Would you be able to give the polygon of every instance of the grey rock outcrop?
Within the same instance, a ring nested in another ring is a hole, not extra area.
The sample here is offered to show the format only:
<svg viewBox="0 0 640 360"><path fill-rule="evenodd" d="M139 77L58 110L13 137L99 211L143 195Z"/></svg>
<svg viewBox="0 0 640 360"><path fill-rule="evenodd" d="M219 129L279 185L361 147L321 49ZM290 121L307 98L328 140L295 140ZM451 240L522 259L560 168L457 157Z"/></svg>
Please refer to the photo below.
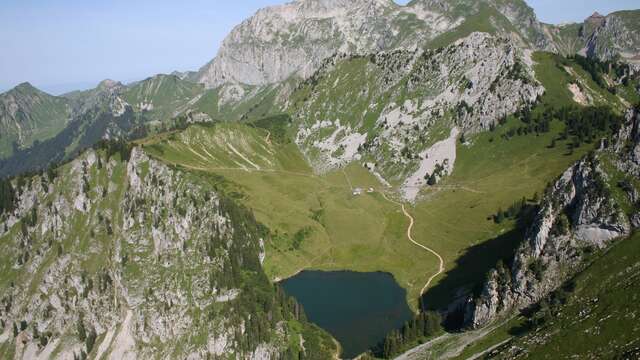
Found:
<svg viewBox="0 0 640 360"><path fill-rule="evenodd" d="M262 314L245 308L257 285L269 292L273 289L261 272L264 239L252 215L205 185L147 156L141 148L134 148L127 162L106 155L104 150L89 151L60 169L57 178L33 177L20 188L15 210L0 215L0 244L3 260L0 264L3 274L0 290L1 344L15 348L16 359L48 358L55 352L55 358L70 359L84 352L109 359L172 358L206 359L211 356L232 356L239 359L269 359L278 357L286 348L288 329L285 322L274 317L278 307ZM251 278L251 286L245 286L244 281Z"/></svg>
<svg viewBox="0 0 640 360"><path fill-rule="evenodd" d="M536 48L549 48L550 46L534 13L524 2L519 0L505 1L488 0L480 1L459 0L450 2L440 1L415 1L405 6L397 5L391 0L299 0L287 4L265 8L235 28L224 41L216 57L199 71L199 81L211 88L227 83L239 83L253 85L264 85L283 81L292 76L306 78L314 73L325 59L338 53L356 55L399 49L415 49L444 33L461 25L467 17L477 14L484 5L490 7L507 18L519 31L518 37L526 44Z"/></svg>
<svg viewBox="0 0 640 360"><path fill-rule="evenodd" d="M585 47L582 51L583 54L603 60L611 60L619 56L626 60L635 64L640 64L640 34L638 31L638 22L640 19L640 11L630 11L613 13L605 17L599 16L592 17L585 22L582 35L586 38L587 42Z"/></svg>
<svg viewBox="0 0 640 360"><path fill-rule="evenodd" d="M296 141L319 172L330 170L356 160L371 160L384 177L393 176L402 181L411 176L422 179L427 168L419 165L425 158L430 147L451 133L439 138L434 128L436 124L449 129L458 128L453 140L453 154L447 156L452 169L455 158L455 138L460 132L474 133L490 129L501 118L533 104L544 92L544 88L535 80L530 53L521 49L514 40L476 32L441 49L421 51L398 50L359 57L337 56L326 60L318 71L302 85L302 92L307 95L291 109L299 125Z"/></svg>
<svg viewBox="0 0 640 360"><path fill-rule="evenodd" d="M614 145L616 151L620 156L616 164L621 171L640 177L640 108L636 108L628 111L626 124L621 128L616 138L616 141Z"/></svg>
<svg viewBox="0 0 640 360"><path fill-rule="evenodd" d="M580 24L547 25L543 27L556 52L566 55L578 54L598 59L602 61L609 61L619 58L631 65L636 69L640 68L640 37L638 24L640 20L640 10L614 12L606 16L595 13Z"/></svg>
<svg viewBox="0 0 640 360"><path fill-rule="evenodd" d="M627 124L621 131L619 141L610 148L591 155L580 161L565 172L545 194L539 212L524 241L517 250L510 268L501 263L489 273L480 295L468 301L465 311L465 325L471 328L479 328L510 312L524 308L541 300L554 290L579 268L585 251L591 248L605 249L613 240L630 235L632 227L638 227L638 214L626 214L612 193L609 175L604 169L600 157L607 155L618 159L618 167L623 171L637 171L638 167L634 155L637 144L637 114L630 111ZM637 195L637 190L630 186L628 195L631 202Z"/></svg>

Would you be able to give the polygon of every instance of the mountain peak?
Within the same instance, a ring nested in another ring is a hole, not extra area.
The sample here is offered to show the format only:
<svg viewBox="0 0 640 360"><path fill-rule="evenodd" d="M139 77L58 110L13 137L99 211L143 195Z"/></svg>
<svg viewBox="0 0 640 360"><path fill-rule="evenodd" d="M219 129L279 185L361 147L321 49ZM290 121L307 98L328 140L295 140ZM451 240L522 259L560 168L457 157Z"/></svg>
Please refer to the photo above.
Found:
<svg viewBox="0 0 640 360"><path fill-rule="evenodd" d="M587 23L592 24L598 26L603 25L606 21L606 17L598 12L596 11L589 17L584 21Z"/></svg>
<svg viewBox="0 0 640 360"><path fill-rule="evenodd" d="M11 94L15 96L15 95L22 94L39 94L43 93L43 92L28 82L23 82L11 89L4 93L2 94Z"/></svg>
<svg viewBox="0 0 640 360"><path fill-rule="evenodd" d="M23 91L37 91L38 89L34 87L31 83L27 82L23 82L15 87L14 89L16 90Z"/></svg>
<svg viewBox="0 0 640 360"><path fill-rule="evenodd" d="M121 83L117 81L109 79L105 79L98 84L98 89L103 90L108 90L116 87L121 86Z"/></svg>

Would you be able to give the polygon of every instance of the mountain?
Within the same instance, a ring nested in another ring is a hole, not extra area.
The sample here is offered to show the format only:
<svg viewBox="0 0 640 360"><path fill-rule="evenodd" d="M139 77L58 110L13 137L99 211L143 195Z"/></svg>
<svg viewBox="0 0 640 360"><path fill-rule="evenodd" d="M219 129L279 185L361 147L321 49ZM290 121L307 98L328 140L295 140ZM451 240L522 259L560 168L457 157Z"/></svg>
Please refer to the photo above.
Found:
<svg viewBox="0 0 640 360"><path fill-rule="evenodd" d="M618 358L633 358L636 353L640 336L636 330L627 331L624 324L634 320L622 315L637 307L633 286L639 255L629 252L638 247L637 229L640 224L639 182L637 177L640 170L640 139L638 128L640 121L640 108L631 109L621 120L615 120L616 134L570 167L547 186L539 202L523 199L513 212L525 228L514 240L516 244L512 254L503 257L488 271L480 286L476 286L471 295L448 304L447 321L460 321L462 332L456 335L438 337L404 354L401 359L420 359L428 354L444 358L534 358L586 356ZM592 334L587 341L579 334Z"/></svg>
<svg viewBox="0 0 640 360"><path fill-rule="evenodd" d="M497 125L497 120L513 113L537 101L545 89L533 78L532 59L518 48L516 43L506 38L498 38L487 34L475 33L439 50L386 52L366 57L335 57L324 63L322 68L296 91L291 99L294 117L300 125L296 140L317 170L325 171L342 166L356 160L371 164L371 168L387 181L402 183L407 200L415 200L415 188L426 184L425 175L433 173L436 167L443 165L449 174L453 169L456 154L455 147L459 134L485 131ZM428 151L437 144L442 144L440 152Z"/></svg>
<svg viewBox="0 0 640 360"><path fill-rule="evenodd" d="M640 18L640 10L614 12L606 16L595 13L580 24L570 24L550 27L549 32L559 52L569 55L577 53L602 60L612 60L618 57L637 66L640 66L640 37L638 25Z"/></svg>
<svg viewBox="0 0 640 360"><path fill-rule="evenodd" d="M614 13L602 21L597 17L580 26L555 27L541 24L530 7L522 0L442 1L417 0L401 7L390 0L364 1L306 0L263 9L234 29L225 40L217 56L197 73L178 73L171 75L159 75L127 86L111 83L112 90L109 96L104 84L95 89L67 94L56 103L67 103L72 110L65 118L60 107L53 112L53 126L29 132L44 132L32 139L17 128L13 120L3 120L9 136L2 137L5 158L14 153L12 143L19 139L17 156L4 160L4 174L14 174L43 167L54 159L59 160L74 152L78 141L70 140L70 132L75 137L86 137L81 143L85 146L101 138L128 136L144 127L146 131L172 126L180 116L197 121L257 119L264 116L294 111L290 99L301 81L307 80L323 67L325 62L341 57L366 56L382 52L391 53L397 50L415 52L446 47L476 32L482 32L509 39L512 45L522 49L549 50L573 53L582 50L590 55L604 52L609 55L621 50L627 59L634 57L633 12ZM89 111L96 108L107 109L114 114L123 114L128 105L136 119L120 120L103 128L84 131L77 128L92 128L96 125L72 124L65 134L59 134L66 124L74 123L73 119L96 119L103 111ZM44 148L30 149L33 141L50 139L58 134L53 157ZM626 45L606 51L613 33L624 33ZM408 169L394 169L386 175L394 178L409 177ZM190 81L196 78L209 89L202 89ZM25 108L26 117L38 119L38 115ZM43 127L35 120L34 129ZM591 50L586 50L588 37Z"/></svg>
<svg viewBox="0 0 640 360"><path fill-rule="evenodd" d="M606 253L589 260L588 267L538 304L524 316L523 323L509 329L509 333L515 335L512 341L508 341L491 351L491 359L512 359L529 358L533 356L546 357L567 358L571 356L585 358L613 358L634 359L640 355L638 345L640 335L630 314L638 311L638 302L628 292L639 285L638 265L640 250L640 237L636 234L615 244ZM597 336L575 337L576 333L597 334ZM561 340L568 338L572 339L571 343Z"/></svg>
<svg viewBox="0 0 640 360"><path fill-rule="evenodd" d="M307 77L314 73L323 60L339 53L360 55L397 49L415 49L435 40L439 36L456 30L466 35L474 31L493 31L500 30L513 35L536 48L547 48L541 27L532 10L521 0L506 1L500 0L413 1L406 6L397 5L391 0L364 1L326 0L301 0L283 5L265 8L235 28L224 41L215 59L200 70L199 81L211 88L227 83L240 83L250 85L264 85L283 81L292 76Z"/></svg>
<svg viewBox="0 0 640 360"><path fill-rule="evenodd" d="M187 116L189 122L211 121L211 118L201 116L199 112L187 114L193 110L192 105L198 101L203 94L202 86L171 75L159 75L128 86L113 80L104 80L94 89L72 92L59 97L49 97L49 103L64 105L68 117L52 135L32 145L17 149L10 156L0 160L0 175L9 176L29 171L38 171L50 165L73 158L78 153L104 139L123 139L139 137L154 129L174 126L179 116ZM41 115L45 119L55 118L56 112L48 107L45 114L42 107L24 108L29 118ZM41 124L36 124L38 131L45 131Z"/></svg>
<svg viewBox="0 0 640 360"><path fill-rule="evenodd" d="M67 125L71 118L71 107L65 99L49 95L37 89L28 83L24 83L0 95L0 158L5 158L13 154L16 149L22 149L32 146L35 141L43 141L56 135Z"/></svg>
<svg viewBox="0 0 640 360"><path fill-rule="evenodd" d="M144 113L149 120L158 123L172 119L178 116L201 98L203 94L203 90L201 85L187 81L176 75L164 75L160 74L129 86L123 93L122 97L124 101L131 105L134 112Z"/></svg>
<svg viewBox="0 0 640 360"><path fill-rule="evenodd" d="M86 152L54 172L13 184L16 200L13 210L3 212L0 222L0 246L2 250L0 285L1 319L6 326L0 346L1 358L31 359L35 357L131 359L140 357L205 359L212 355L239 358L274 358L301 353L303 358L324 359L331 358L337 350L329 337L305 320L299 306L268 281L261 267L268 230L256 222L250 211L239 206L205 180L177 170L150 158L141 148L117 147L112 144Z"/></svg>
<svg viewBox="0 0 640 360"><path fill-rule="evenodd" d="M554 290L571 275L589 249L603 249L608 247L613 240L629 236L632 228L640 227L640 212L638 208L637 177L640 172L640 137L637 130L640 119L640 108L628 112L626 120L610 150L605 147L567 170L555 184L547 190L538 214L524 241L516 253L510 269L504 265L490 273L481 295L470 303L465 315L465 320L470 327L484 326L504 312L523 308L537 302Z"/></svg>
<svg viewBox="0 0 640 360"><path fill-rule="evenodd" d="M34 144L33 146L15 151L12 156L0 161L0 173L5 177L31 171L38 171L50 166L72 158L84 149L92 146L102 139L126 138L144 124L143 118L138 114L134 113L129 105L120 97L120 93L124 88L123 84L110 80L104 80L95 89L67 94L59 99L65 103L70 110L70 121L54 136Z"/></svg>

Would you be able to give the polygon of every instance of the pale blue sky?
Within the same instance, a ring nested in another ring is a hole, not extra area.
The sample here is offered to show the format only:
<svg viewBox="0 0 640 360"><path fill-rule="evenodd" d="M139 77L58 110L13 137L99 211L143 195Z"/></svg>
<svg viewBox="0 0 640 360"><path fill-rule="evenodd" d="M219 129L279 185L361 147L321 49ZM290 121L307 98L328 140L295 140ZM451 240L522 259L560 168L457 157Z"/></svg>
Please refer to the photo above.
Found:
<svg viewBox="0 0 640 360"><path fill-rule="evenodd" d="M102 79L109 78L125 82L140 79L158 73L166 73L176 70L195 70L213 58L224 36L237 24L263 6L286 2L281 0L100 0L0 0L0 92L27 80L40 88L57 93L74 88L93 86ZM639 0L527 0L543 21L553 23L582 20L596 10L605 14L615 10L640 8Z"/></svg>

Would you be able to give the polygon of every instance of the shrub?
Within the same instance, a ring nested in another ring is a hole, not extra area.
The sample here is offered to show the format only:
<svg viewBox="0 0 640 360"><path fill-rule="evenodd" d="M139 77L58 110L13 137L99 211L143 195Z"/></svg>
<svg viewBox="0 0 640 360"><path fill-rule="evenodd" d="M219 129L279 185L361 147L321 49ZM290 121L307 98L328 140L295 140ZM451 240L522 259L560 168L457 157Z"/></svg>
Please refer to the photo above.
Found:
<svg viewBox="0 0 640 360"><path fill-rule="evenodd" d="M546 266L543 263L541 259L536 259L529 264L529 269L534 275L537 280L540 281L543 279L544 271L546 270Z"/></svg>

